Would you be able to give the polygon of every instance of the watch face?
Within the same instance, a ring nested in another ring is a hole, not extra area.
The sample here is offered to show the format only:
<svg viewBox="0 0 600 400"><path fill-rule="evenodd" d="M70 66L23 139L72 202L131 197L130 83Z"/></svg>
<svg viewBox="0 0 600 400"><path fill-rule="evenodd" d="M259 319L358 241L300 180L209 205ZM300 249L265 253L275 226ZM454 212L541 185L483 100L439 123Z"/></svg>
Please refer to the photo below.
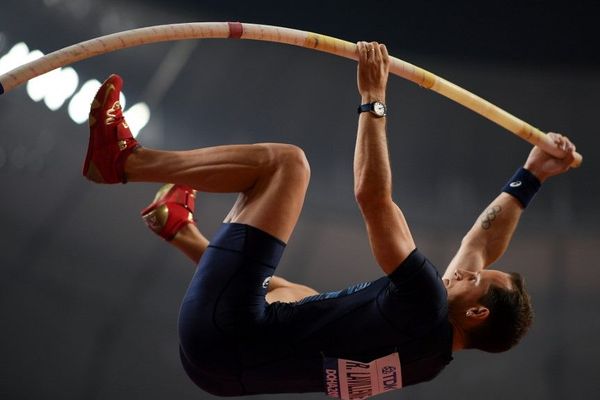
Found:
<svg viewBox="0 0 600 400"><path fill-rule="evenodd" d="M373 110L376 115L380 116L384 116L386 113L386 109L384 104L380 102L375 102L373 105Z"/></svg>

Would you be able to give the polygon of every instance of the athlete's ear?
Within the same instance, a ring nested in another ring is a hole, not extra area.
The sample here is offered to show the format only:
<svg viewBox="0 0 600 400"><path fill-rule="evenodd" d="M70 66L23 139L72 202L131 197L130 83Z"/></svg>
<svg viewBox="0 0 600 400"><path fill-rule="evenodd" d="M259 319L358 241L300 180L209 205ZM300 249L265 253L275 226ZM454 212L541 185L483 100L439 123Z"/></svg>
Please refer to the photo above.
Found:
<svg viewBox="0 0 600 400"><path fill-rule="evenodd" d="M481 322L486 319L489 315L489 310L487 307L483 306L474 306L476 307L471 307L467 310L465 314L468 320L470 320L474 322L478 320Z"/></svg>

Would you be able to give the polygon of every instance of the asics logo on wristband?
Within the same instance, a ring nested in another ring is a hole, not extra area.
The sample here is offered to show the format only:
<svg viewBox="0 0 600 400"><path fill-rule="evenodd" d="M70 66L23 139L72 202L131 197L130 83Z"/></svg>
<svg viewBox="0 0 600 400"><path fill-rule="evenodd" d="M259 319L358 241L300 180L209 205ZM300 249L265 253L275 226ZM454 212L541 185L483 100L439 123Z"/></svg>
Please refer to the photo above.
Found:
<svg viewBox="0 0 600 400"><path fill-rule="evenodd" d="M518 187L522 185L522 182L520 181L514 181L516 182L512 182L508 185L511 187Z"/></svg>

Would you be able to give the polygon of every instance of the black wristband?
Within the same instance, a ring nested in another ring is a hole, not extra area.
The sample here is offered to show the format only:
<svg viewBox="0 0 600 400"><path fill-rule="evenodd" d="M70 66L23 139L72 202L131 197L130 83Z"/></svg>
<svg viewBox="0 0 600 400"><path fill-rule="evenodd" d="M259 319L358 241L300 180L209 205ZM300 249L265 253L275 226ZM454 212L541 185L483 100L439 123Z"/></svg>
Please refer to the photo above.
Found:
<svg viewBox="0 0 600 400"><path fill-rule="evenodd" d="M515 197L522 205L525 209L529 203L533 198L542 185L538 178L529 171L524 168L519 168L503 188L502 191Z"/></svg>

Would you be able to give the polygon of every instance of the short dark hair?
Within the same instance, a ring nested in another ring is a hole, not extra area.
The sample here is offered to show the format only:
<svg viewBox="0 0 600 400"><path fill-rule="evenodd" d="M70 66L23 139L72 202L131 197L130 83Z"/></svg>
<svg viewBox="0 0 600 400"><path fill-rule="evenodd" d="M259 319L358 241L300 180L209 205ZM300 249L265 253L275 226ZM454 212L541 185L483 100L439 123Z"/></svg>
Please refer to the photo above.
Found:
<svg viewBox="0 0 600 400"><path fill-rule="evenodd" d="M520 274L512 272L510 274L512 285L512 291L492 284L488 290L479 300L480 304L488 308L489 314L485 321L480 325L470 330L468 334L468 348L474 348L484 351L494 353L504 352L515 346L525 334L531 325L533 318L533 311L530 297L524 288L523 278Z"/></svg>

